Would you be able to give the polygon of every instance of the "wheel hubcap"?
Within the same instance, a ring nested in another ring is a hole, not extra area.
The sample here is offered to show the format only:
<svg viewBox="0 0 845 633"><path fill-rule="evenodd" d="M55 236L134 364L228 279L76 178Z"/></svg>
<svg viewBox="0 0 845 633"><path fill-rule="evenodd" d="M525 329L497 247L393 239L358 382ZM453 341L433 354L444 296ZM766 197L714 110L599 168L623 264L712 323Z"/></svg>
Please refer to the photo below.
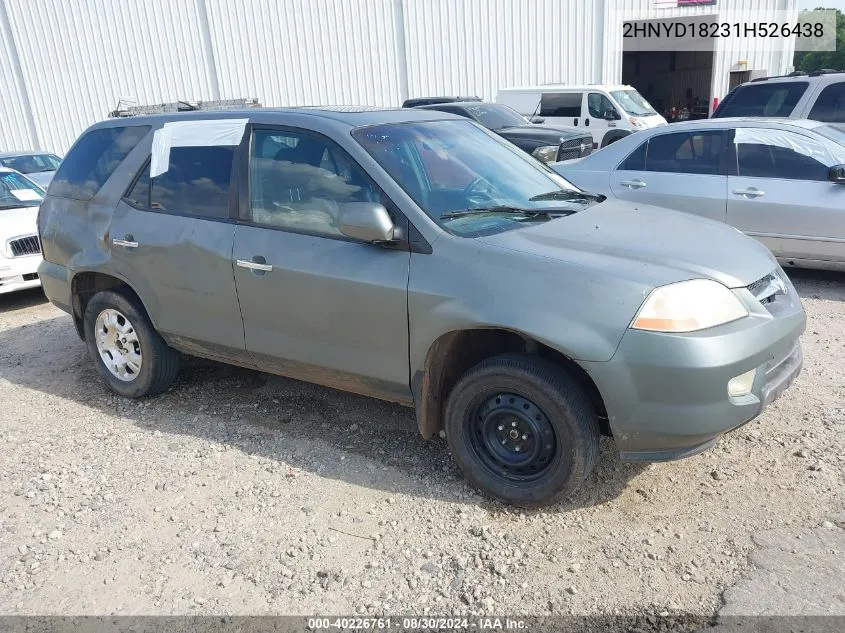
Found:
<svg viewBox="0 0 845 633"><path fill-rule="evenodd" d="M142 363L141 349L137 334L131 322L120 311L113 309L105 309L98 315L95 325L95 340L98 352L102 361L111 374L123 381L130 382L136 378L140 370Z"/></svg>
<svg viewBox="0 0 845 633"><path fill-rule="evenodd" d="M483 401L475 410L470 436L471 444L482 463L497 476L520 482L535 480L543 475L552 463L557 451L557 441L551 424L541 409L531 401L515 394L499 393Z"/></svg>

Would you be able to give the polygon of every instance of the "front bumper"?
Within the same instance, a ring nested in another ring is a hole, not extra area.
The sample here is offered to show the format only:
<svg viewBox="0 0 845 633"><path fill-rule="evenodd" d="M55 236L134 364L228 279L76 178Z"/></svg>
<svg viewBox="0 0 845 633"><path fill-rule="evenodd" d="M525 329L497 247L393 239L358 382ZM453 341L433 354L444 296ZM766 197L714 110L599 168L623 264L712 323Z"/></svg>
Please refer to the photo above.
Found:
<svg viewBox="0 0 845 633"><path fill-rule="evenodd" d="M663 334L633 330L626 331L613 359L603 363L585 363L584 368L591 374L603 397L611 429L621 458L627 460L661 461L686 457L710 448L721 435L750 421L786 389L800 372L803 358L799 338L806 325L806 318L799 297L790 283L786 293L767 305L755 304L749 292L748 303L753 311L750 316L720 327L689 334ZM751 393L738 397L728 396L727 385L730 380L753 369L757 370Z"/></svg>
<svg viewBox="0 0 845 633"><path fill-rule="evenodd" d="M0 294L12 292L29 288L38 287L41 283L37 273L39 264L42 260L41 255L29 255L18 257L8 258L0 257Z"/></svg>

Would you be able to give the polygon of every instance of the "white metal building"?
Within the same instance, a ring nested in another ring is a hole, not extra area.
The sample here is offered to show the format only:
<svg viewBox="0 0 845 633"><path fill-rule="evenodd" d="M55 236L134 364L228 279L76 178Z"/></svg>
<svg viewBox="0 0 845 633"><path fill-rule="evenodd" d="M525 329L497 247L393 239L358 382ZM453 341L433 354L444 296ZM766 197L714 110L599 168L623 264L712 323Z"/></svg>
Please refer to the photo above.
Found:
<svg viewBox="0 0 845 633"><path fill-rule="evenodd" d="M544 83L633 83L654 103L657 97L723 97L728 89L732 73L783 74L791 64L794 43L747 50L739 40L717 40L712 51L669 59L670 53L624 53L622 33L623 22L694 15L718 17L720 11L738 11L750 21L771 19L777 11L797 12L793 0L87 0L0 0L0 49L5 54L0 69L0 150L33 148L64 152L86 126L105 117L124 98L139 104L251 97L256 97L265 105L330 104L398 105L407 96L474 94L491 100L500 87Z"/></svg>

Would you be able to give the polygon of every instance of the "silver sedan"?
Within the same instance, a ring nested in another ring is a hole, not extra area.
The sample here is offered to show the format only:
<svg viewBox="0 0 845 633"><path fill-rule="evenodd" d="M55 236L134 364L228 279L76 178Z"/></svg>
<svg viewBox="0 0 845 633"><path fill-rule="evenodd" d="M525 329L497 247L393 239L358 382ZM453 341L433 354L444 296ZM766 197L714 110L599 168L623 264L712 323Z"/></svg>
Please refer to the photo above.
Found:
<svg viewBox="0 0 845 633"><path fill-rule="evenodd" d="M767 119L713 119L671 125L635 133L585 158L551 164L556 171L583 189L630 201L684 211L730 224L765 244L785 266L845 270L845 126L806 120Z"/></svg>

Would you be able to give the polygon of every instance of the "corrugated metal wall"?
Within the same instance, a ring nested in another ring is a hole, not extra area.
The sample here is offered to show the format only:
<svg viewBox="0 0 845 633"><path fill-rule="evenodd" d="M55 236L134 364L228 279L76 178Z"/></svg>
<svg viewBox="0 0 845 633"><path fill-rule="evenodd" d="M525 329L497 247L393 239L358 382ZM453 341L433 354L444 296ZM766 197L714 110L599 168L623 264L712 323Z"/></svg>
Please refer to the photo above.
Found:
<svg viewBox="0 0 845 633"><path fill-rule="evenodd" d="M714 13L712 8L661 9L651 0L243 0L0 0L0 48L7 62L0 65L0 149L37 147L63 153L86 126L104 117L124 97L145 104L179 100L257 97L266 105L347 104L397 105L406 96L471 93L490 99L500 87L540 83L617 83L622 77L622 22L626 19ZM741 42L716 47L712 93L722 96L727 90L729 67L740 58L749 60L749 67L782 73L791 60L791 51L743 51ZM775 10L794 10L796 0L731 0L730 7L757 21Z"/></svg>

